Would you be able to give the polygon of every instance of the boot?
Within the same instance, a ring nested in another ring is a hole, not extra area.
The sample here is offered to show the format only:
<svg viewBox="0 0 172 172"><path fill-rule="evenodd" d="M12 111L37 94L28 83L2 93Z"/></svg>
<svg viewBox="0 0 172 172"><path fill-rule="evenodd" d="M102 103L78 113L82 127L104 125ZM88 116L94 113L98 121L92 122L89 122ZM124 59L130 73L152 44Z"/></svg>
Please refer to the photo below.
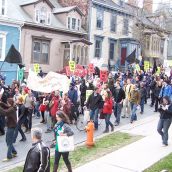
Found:
<svg viewBox="0 0 172 172"><path fill-rule="evenodd" d="M58 168L58 165L56 164L54 164L53 168L53 172L57 172Z"/></svg>
<svg viewBox="0 0 172 172"><path fill-rule="evenodd" d="M107 127L103 133L108 133L109 131L109 129Z"/></svg>
<svg viewBox="0 0 172 172"><path fill-rule="evenodd" d="M67 164L69 165L66 165L68 170L68 172L72 172L72 169L71 164Z"/></svg>

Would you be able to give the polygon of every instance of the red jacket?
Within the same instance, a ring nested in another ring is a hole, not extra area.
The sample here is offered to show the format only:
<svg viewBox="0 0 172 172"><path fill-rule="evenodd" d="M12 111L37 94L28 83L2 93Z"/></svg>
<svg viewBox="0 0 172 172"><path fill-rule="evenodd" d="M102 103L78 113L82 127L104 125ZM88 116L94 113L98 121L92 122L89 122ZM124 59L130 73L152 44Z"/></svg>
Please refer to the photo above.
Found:
<svg viewBox="0 0 172 172"><path fill-rule="evenodd" d="M113 105L113 101L112 98L108 99L109 98L106 98L104 103L103 110L103 114L112 114Z"/></svg>
<svg viewBox="0 0 172 172"><path fill-rule="evenodd" d="M58 110L58 105L59 99L58 98L54 96L51 101L53 101L54 102L51 108L50 107L50 112L51 116L55 118L56 117L56 113Z"/></svg>

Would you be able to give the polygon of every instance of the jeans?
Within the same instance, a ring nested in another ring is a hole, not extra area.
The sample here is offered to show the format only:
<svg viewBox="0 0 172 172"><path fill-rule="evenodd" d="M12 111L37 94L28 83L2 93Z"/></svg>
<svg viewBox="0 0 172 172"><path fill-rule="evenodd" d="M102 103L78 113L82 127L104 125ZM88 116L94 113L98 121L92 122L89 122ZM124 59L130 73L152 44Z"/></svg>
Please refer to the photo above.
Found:
<svg viewBox="0 0 172 172"><path fill-rule="evenodd" d="M71 172L72 171L71 166L71 164L69 160L69 152L61 152L55 151L55 156L54 165L57 165L57 168L59 166L59 162L61 157L62 156L65 163L67 167L69 172Z"/></svg>
<svg viewBox="0 0 172 172"><path fill-rule="evenodd" d="M158 123L158 125L157 130L159 134L160 134L162 138L163 144L168 145L168 130L171 124L171 119L160 119Z"/></svg>
<svg viewBox="0 0 172 172"><path fill-rule="evenodd" d="M142 97L140 102L141 112L144 112L144 105L145 97Z"/></svg>
<svg viewBox="0 0 172 172"><path fill-rule="evenodd" d="M0 116L0 131L3 135L5 133L5 129L4 131L5 125L5 117L4 116Z"/></svg>
<svg viewBox="0 0 172 172"><path fill-rule="evenodd" d="M40 116L39 108L40 104L38 100L35 104L34 113L37 117L41 117Z"/></svg>
<svg viewBox="0 0 172 172"><path fill-rule="evenodd" d="M159 98L157 97L155 97L155 111L158 111L158 105L160 102Z"/></svg>
<svg viewBox="0 0 172 172"><path fill-rule="evenodd" d="M22 137L22 139L26 139L26 137L21 127L22 125L22 123L23 125L26 120L26 116L23 116L18 122L18 123L15 129L14 136L14 142L15 144L18 134L19 131Z"/></svg>
<svg viewBox="0 0 172 172"><path fill-rule="evenodd" d="M98 119L99 109L98 108L94 110L90 110L90 120L93 120L94 121L95 129L98 129Z"/></svg>
<svg viewBox="0 0 172 172"><path fill-rule="evenodd" d="M12 153L16 154L17 153L13 145L14 141L14 136L15 128L7 128L6 137L6 142L8 149L7 154L7 158L11 159L12 157Z"/></svg>
<svg viewBox="0 0 172 172"><path fill-rule="evenodd" d="M131 113L132 111L131 116L131 122L137 120L137 115L136 114L137 108L137 104L135 104L131 102L130 101L131 109Z"/></svg>
<svg viewBox="0 0 172 172"><path fill-rule="evenodd" d="M130 103L128 99L126 99L128 98L124 99L123 104L123 109L122 107L123 111L122 109L122 114L125 118L125 116L128 117L130 113Z"/></svg>
<svg viewBox="0 0 172 172"><path fill-rule="evenodd" d="M45 115L46 120L47 124L46 122L47 126L47 130L51 130L52 123L52 119L49 111L45 111L44 115Z"/></svg>
<svg viewBox="0 0 172 172"><path fill-rule="evenodd" d="M114 113L116 120L115 122L119 124L120 123L120 119L122 107L122 104L118 103L115 103L114 106Z"/></svg>
<svg viewBox="0 0 172 172"><path fill-rule="evenodd" d="M32 127L32 114L33 110L31 109L26 108L27 120L27 127L30 131Z"/></svg>
<svg viewBox="0 0 172 172"><path fill-rule="evenodd" d="M113 125L110 120L111 114L104 114L105 119L106 129L109 130L109 124L112 128L113 126Z"/></svg>

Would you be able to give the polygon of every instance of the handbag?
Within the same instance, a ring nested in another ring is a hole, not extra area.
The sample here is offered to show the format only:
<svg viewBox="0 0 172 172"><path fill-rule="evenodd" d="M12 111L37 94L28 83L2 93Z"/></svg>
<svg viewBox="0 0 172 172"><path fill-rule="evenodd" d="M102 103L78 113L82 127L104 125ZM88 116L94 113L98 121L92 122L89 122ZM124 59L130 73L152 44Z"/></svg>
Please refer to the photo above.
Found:
<svg viewBox="0 0 172 172"><path fill-rule="evenodd" d="M72 136L67 137L69 136L57 136L57 140L59 152L67 152L74 151L74 137Z"/></svg>
<svg viewBox="0 0 172 172"><path fill-rule="evenodd" d="M102 110L101 108L100 113L99 119L105 119L105 117L103 113L103 108Z"/></svg>

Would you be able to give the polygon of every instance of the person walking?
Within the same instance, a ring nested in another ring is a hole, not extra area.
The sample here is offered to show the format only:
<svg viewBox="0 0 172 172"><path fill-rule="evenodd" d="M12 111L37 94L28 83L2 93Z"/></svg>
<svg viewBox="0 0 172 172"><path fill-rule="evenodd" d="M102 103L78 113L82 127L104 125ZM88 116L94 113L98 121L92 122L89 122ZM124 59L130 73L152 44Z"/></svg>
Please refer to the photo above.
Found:
<svg viewBox="0 0 172 172"><path fill-rule="evenodd" d="M146 89L144 84L143 81L140 85L140 91L139 89L140 95L140 104L141 110L140 114L143 114L144 112L144 106L147 93L146 95Z"/></svg>
<svg viewBox="0 0 172 172"><path fill-rule="evenodd" d="M155 111L153 112L157 112L158 110L158 106L160 102L159 96L162 86L162 85L161 81L157 81L156 83L155 90Z"/></svg>
<svg viewBox="0 0 172 172"><path fill-rule="evenodd" d="M19 131L22 137L22 140L21 138L20 142L22 141L26 141L26 137L22 129L22 124L24 124L27 119L27 117L25 113L25 107L23 103L24 103L23 98L21 97L19 97L17 101L18 111L18 120L14 135L14 142L15 144L18 134Z"/></svg>
<svg viewBox="0 0 172 172"><path fill-rule="evenodd" d="M104 104L102 96L98 93L99 91L100 90L96 87L94 90L94 91L89 97L86 104L87 109L91 110L90 111L90 120L94 121L95 129L96 130L98 130L98 119L99 109L102 109L103 108L103 104Z"/></svg>
<svg viewBox="0 0 172 172"><path fill-rule="evenodd" d="M171 124L172 118L172 103L171 105L170 100L168 96L165 96L162 101L162 103L159 109L158 110L160 113L160 118L158 124L157 130L159 134L160 134L162 138L162 142L163 146L168 146L168 131Z"/></svg>
<svg viewBox="0 0 172 172"><path fill-rule="evenodd" d="M6 138L6 142L8 149L7 154L7 158L3 160L5 162L10 160L17 155L17 151L15 149L13 145L14 141L14 135L15 129L17 125L17 115L16 113L17 109L14 103L14 102L13 98L8 98L7 100L7 104L0 102L0 115L6 116L7 127Z"/></svg>
<svg viewBox="0 0 172 172"><path fill-rule="evenodd" d="M81 96L80 94L81 98L80 96L81 102L81 111L83 115L84 112L83 107L84 107L86 99L86 93L87 87L84 79L82 79L81 82L80 88Z"/></svg>
<svg viewBox="0 0 172 172"><path fill-rule="evenodd" d="M42 130L39 128L33 128L31 131L32 143L32 147L29 151L26 158L24 166L23 172L50 172L50 151L48 147L43 143L42 138Z"/></svg>
<svg viewBox="0 0 172 172"><path fill-rule="evenodd" d="M137 108L140 103L140 95L136 84L133 85L133 90L131 91L130 100L131 112L131 116L130 123L134 123L132 122L137 120L137 115L136 114Z"/></svg>
<svg viewBox="0 0 172 172"><path fill-rule="evenodd" d="M114 127L110 120L112 112L113 106L113 101L111 96L111 92L110 91L106 91L104 94L105 98L103 109L103 113L105 120L106 127L104 132L102 133L108 133L109 131L109 124L111 127L111 131L114 131Z"/></svg>
<svg viewBox="0 0 172 172"><path fill-rule="evenodd" d="M123 101L125 98L125 94L124 90L120 87L120 82L118 81L116 81L115 88L113 93L114 103L114 114L116 119L115 122L115 126L118 126L120 122L121 114L122 107Z"/></svg>
<svg viewBox="0 0 172 172"><path fill-rule="evenodd" d="M59 152L58 144L57 139L57 137L62 136L70 136L74 135L74 133L69 125L69 119L65 113L61 111L58 111L56 115L57 124L56 122L54 129L54 130L56 137L55 155L54 165L53 170L53 172L57 172L59 166L59 162L61 157L62 156L68 170L68 172L72 172L72 168L71 164L69 160L69 152Z"/></svg>

